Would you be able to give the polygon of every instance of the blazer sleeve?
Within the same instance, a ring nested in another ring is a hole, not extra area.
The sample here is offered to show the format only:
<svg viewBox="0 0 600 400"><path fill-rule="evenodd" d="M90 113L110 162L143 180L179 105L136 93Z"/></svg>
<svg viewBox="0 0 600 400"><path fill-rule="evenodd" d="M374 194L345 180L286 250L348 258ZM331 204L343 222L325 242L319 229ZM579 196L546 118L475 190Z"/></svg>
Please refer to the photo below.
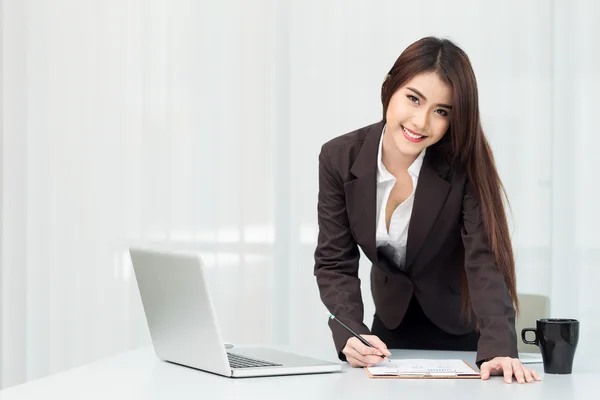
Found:
<svg viewBox="0 0 600 400"><path fill-rule="evenodd" d="M358 274L360 252L352 235L346 210L344 187L340 176L333 171L325 144L319 156L318 224L319 229L317 246L314 255L315 262L314 271L322 302L331 313L359 334L369 334L369 330L363 322L364 311ZM329 326L332 332L334 343L340 359L345 361L345 356L342 351L347 341L352 335L336 322L329 319Z"/></svg>
<svg viewBox="0 0 600 400"><path fill-rule="evenodd" d="M463 202L462 217L463 215L462 238L465 251L465 267L473 311L478 322L480 335L478 345L476 362L479 367L485 360L501 356L518 357L515 327L515 312L503 274L499 269L494 256L489 245L482 218L480 205L470 185L467 181Z"/></svg>

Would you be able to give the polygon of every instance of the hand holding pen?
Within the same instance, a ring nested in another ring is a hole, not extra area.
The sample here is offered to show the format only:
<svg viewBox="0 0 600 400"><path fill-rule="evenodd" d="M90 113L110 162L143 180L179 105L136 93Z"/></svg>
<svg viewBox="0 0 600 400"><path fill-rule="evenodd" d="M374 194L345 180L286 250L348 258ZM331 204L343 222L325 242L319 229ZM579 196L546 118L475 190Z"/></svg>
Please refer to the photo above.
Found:
<svg viewBox="0 0 600 400"><path fill-rule="evenodd" d="M347 360L353 367L368 367L380 363L383 359L388 361L390 360L386 357L391 355L385 344L376 335L360 335L330 313L329 318L337 322L345 329L353 335L353 337L349 338L342 352L346 355Z"/></svg>

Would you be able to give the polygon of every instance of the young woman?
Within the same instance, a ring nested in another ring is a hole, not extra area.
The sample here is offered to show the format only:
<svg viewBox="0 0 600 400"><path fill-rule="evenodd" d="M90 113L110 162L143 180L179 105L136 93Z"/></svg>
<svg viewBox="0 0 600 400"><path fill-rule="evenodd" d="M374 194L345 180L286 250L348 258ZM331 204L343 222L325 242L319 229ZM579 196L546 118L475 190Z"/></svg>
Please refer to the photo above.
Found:
<svg viewBox="0 0 600 400"><path fill-rule="evenodd" d="M375 349L364 345L334 321L329 322L340 358L355 366L369 366L381 361L380 355L390 355L388 348L453 350L477 350L477 362L484 380L492 374L502 374L509 384L514 376L519 383L539 380L538 374L518 361L514 311L518 308L513 255L503 202L504 192L490 148L481 127L476 79L467 55L451 41L428 37L411 44L398 58L382 84L383 121L335 138L323 145L319 156L318 243L315 253L315 274L323 302L330 312L374 345ZM358 275L359 246L373 264L371 271L371 289L375 306L374 322L370 331L363 323L363 306Z"/></svg>

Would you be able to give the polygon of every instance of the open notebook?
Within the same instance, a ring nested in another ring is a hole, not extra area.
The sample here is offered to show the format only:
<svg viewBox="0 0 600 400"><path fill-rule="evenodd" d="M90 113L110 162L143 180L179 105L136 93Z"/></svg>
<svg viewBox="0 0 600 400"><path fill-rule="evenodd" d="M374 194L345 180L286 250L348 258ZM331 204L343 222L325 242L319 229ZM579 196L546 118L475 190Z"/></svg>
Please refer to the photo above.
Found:
<svg viewBox="0 0 600 400"><path fill-rule="evenodd" d="M390 362L383 362L377 365L371 367L365 368L370 378L423 378L427 379L444 378L480 378L480 373L463 360L453 359L440 360L430 359L390 359Z"/></svg>

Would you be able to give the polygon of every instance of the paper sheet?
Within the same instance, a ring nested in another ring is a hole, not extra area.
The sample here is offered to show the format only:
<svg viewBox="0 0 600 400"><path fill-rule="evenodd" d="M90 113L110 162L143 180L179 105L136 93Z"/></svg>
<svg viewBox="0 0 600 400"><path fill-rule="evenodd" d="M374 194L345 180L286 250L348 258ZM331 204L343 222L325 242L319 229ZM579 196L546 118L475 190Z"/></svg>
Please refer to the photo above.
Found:
<svg viewBox="0 0 600 400"><path fill-rule="evenodd" d="M522 363L523 364L532 364L543 363L543 360L541 354L537 353L519 353L519 359Z"/></svg>
<svg viewBox="0 0 600 400"><path fill-rule="evenodd" d="M463 361L458 359L434 360L436 359L390 359L390 363L385 361L366 369L374 376L391 375L416 375L420 376L429 375L450 376L479 375L479 373L473 369Z"/></svg>

